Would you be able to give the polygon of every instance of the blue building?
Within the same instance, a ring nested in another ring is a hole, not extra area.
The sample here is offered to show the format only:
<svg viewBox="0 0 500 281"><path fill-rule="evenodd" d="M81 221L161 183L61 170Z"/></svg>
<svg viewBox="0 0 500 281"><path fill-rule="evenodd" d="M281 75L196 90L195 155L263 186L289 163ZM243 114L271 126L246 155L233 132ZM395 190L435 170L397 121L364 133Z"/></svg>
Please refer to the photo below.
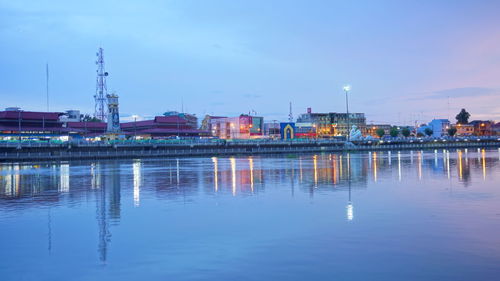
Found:
<svg viewBox="0 0 500 281"><path fill-rule="evenodd" d="M281 139L291 139L295 138L295 123L293 122L284 122L280 123L280 131Z"/></svg>
<svg viewBox="0 0 500 281"><path fill-rule="evenodd" d="M450 127L450 121L447 119L433 119L428 125L419 127L417 132L425 135L425 130L426 128L430 128L433 132L432 137L440 137L444 136L448 134L447 131Z"/></svg>

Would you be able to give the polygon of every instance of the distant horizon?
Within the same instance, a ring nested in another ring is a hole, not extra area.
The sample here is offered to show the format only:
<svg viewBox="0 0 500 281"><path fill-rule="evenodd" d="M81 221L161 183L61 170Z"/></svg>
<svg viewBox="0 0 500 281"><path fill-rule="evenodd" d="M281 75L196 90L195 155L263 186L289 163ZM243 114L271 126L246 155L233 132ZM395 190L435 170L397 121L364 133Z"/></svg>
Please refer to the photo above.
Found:
<svg viewBox="0 0 500 281"><path fill-rule="evenodd" d="M124 1L72 3L58 0L45 2L15 1L1 1L0 48L3 54L0 89L3 107L19 107L24 110L46 111L46 63L50 69L50 111L80 110L82 114L93 114L95 87L95 53L99 47L104 48L109 93L116 91L120 98L120 111L123 119L135 115L151 117L171 110L195 114L200 120L206 115L234 116L252 111L268 120L288 120L289 101L293 103L293 114L295 118L309 107L315 112L345 112L345 97L341 86L351 84L350 111L366 113L367 123L405 125L426 123L434 119L448 119L453 122L462 107L471 114L470 120L500 120L500 104L495 102L500 94L500 36L499 2L493 1L458 1L453 3L422 1L418 3L392 3L388 1L363 1L355 3L328 1L254 1L243 3L226 0L205 2L191 1L142 2Z"/></svg>

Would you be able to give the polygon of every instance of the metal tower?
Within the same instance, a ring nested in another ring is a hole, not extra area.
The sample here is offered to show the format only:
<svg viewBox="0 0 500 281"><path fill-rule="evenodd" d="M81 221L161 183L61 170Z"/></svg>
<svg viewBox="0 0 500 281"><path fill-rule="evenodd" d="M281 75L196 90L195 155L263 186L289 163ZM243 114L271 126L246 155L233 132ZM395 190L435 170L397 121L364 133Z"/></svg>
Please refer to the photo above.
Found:
<svg viewBox="0 0 500 281"><path fill-rule="evenodd" d="M289 122L293 122L292 106L292 102L290 102L289 107Z"/></svg>
<svg viewBox="0 0 500 281"><path fill-rule="evenodd" d="M103 53L103 49L99 48L98 52L96 53L97 57L96 63L97 67L96 90L96 94L94 95L95 103L95 112L94 116L102 121L106 121L107 115L106 111L107 109L107 90L106 77L108 76L108 72L105 72L105 67Z"/></svg>

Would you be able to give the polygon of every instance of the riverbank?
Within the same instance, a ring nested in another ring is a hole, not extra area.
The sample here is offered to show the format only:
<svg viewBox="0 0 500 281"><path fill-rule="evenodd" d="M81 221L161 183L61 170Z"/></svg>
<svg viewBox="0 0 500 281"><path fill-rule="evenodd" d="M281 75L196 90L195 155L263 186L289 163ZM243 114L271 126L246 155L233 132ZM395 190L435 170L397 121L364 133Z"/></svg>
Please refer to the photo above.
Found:
<svg viewBox="0 0 500 281"><path fill-rule="evenodd" d="M52 144L13 144L0 146L0 162L49 161L95 159L171 157L205 156L270 154L286 154L332 152L361 151L402 150L453 149L474 148L491 148L500 147L500 140L490 140L450 142L440 142L434 141L430 142L404 143L375 143L347 144L341 141L336 141L314 140L316 141L298 142L275 141L271 142L228 142L224 143L196 142L161 143L74 143Z"/></svg>

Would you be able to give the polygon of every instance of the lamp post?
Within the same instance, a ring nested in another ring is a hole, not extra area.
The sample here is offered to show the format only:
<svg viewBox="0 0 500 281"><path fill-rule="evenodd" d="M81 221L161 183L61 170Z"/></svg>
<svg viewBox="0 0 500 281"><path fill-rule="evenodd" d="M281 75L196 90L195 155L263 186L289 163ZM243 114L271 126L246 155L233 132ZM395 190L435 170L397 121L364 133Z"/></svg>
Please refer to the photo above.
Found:
<svg viewBox="0 0 500 281"><path fill-rule="evenodd" d="M138 139L137 138L136 135L136 123L138 116L139 115L132 115L132 116L134 119L134 140Z"/></svg>
<svg viewBox="0 0 500 281"><path fill-rule="evenodd" d="M348 98L348 94L351 88L350 85L346 85L343 87L344 93L345 91L346 101L346 108L347 126L347 140L349 143L350 139L350 120L349 113Z"/></svg>
<svg viewBox="0 0 500 281"><path fill-rule="evenodd" d="M21 141L21 112L19 109L18 116L18 138L20 144Z"/></svg>

